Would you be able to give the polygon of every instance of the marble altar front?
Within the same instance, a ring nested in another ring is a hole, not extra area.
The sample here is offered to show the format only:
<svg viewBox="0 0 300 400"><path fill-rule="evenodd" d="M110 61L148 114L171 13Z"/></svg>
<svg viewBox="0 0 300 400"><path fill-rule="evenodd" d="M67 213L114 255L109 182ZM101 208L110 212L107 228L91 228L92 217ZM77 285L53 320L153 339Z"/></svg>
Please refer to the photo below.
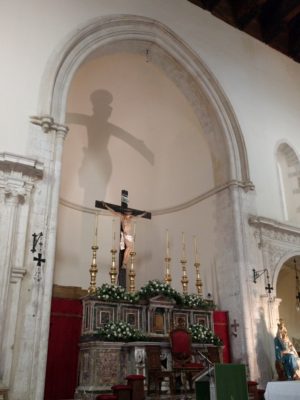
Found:
<svg viewBox="0 0 300 400"><path fill-rule="evenodd" d="M163 296L156 296L144 304L133 304L122 302L105 302L89 296L83 299L83 308L82 333L80 342L78 380L78 385L75 395L75 399L82 399L93 400L98 393L110 390L113 385L126 383L126 376L130 374L142 374L147 378L147 372L146 347L153 344L161 346L161 356L163 367L167 370L172 370L172 363L169 336L170 330L177 326L179 320L184 323L187 328L191 325L201 323L213 330L212 311L178 307L174 301ZM148 340L136 342L114 342L102 341L97 338L97 333L107 322L127 322L133 327L143 332ZM217 349L216 346L195 344L195 346L207 355L211 350ZM145 379L145 385L147 385L147 379Z"/></svg>

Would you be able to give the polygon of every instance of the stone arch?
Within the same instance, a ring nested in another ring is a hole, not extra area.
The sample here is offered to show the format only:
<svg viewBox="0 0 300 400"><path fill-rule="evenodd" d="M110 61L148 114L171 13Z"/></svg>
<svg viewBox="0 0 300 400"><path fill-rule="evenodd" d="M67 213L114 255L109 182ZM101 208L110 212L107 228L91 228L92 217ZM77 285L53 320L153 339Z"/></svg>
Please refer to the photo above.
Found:
<svg viewBox="0 0 300 400"><path fill-rule="evenodd" d="M277 294L276 291L276 287L278 282L279 274L284 264L289 260L296 257L299 257L299 251L293 250L289 250L291 251L286 252L278 261L274 269L274 271L272 279L272 284L275 290L275 293L273 294Z"/></svg>
<svg viewBox="0 0 300 400"><path fill-rule="evenodd" d="M31 153L41 154L39 149L43 146L45 166L51 178L41 182L41 193L43 191L48 223L45 229L48 241L45 257L47 258L48 266L45 276L43 297L39 300L42 311L42 318L34 329L38 332L34 337L43 339L34 343L38 360L34 372L38 384L30 390L36 394L36 398L42 398L45 374L46 346L48 337L50 308L52 290L55 250L55 235L57 228L57 218L63 142L67 129L65 122L66 107L68 91L75 72L87 58L120 50L140 52L150 49L152 60L177 84L189 101L199 119L210 146L214 163L215 184L214 193L218 195L216 200L221 204L228 203L231 208L238 195L234 193L236 187L247 189L253 188L249 175L249 170L245 144L239 124L230 103L216 79L197 54L166 26L150 18L128 15L114 15L97 19L78 30L69 37L60 51L54 54L44 75L39 100L38 115L30 119L32 123L40 126L43 130L55 134L53 139L46 135L41 138L40 131L32 128L29 144ZM225 226L232 213L225 213L221 208L219 221ZM239 240L240 221L235 221L236 225L232 233L232 240ZM244 256L243 251L239 250L239 259L242 260ZM229 191L223 191L229 187L233 188Z"/></svg>
<svg viewBox="0 0 300 400"><path fill-rule="evenodd" d="M86 59L96 54L102 55L123 50L130 52L140 52L151 51L151 61L156 63L176 84L188 99L203 126L207 138L213 153L215 179L217 186L233 181L244 187L252 187L249 176L249 170L247 156L244 141L239 125L232 108L219 83L194 51L187 46L175 33L159 22L149 18L127 15L115 15L97 19L81 29L73 36L68 39L65 45L49 64L43 80L45 83L40 94L39 115L49 115L57 124L64 124L65 120L66 101L69 87L75 72Z"/></svg>
<svg viewBox="0 0 300 400"><path fill-rule="evenodd" d="M300 252L289 250L280 260L276 267L274 275L274 291L277 299L275 312L276 320L272 322L275 328L279 318L283 318L288 328L290 337L298 339L299 335L300 322L299 319L299 310L297 301L297 297L299 290L299 281L296 281L296 269L299 273L300 257Z"/></svg>

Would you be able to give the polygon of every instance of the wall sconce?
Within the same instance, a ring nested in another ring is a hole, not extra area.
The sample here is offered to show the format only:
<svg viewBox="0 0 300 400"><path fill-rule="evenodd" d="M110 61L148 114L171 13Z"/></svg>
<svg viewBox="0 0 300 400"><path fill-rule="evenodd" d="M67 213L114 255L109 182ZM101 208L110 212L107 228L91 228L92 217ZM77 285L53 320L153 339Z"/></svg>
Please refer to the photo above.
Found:
<svg viewBox="0 0 300 400"><path fill-rule="evenodd" d="M265 289L268 293L270 295L273 290L273 288L270 283L269 274L267 269L262 270L258 271L257 272L254 268L253 271L253 283L257 284L257 279L263 275L264 274L266 275L266 279L267 285L266 283Z"/></svg>
<svg viewBox="0 0 300 400"><path fill-rule="evenodd" d="M32 245L31 252L34 253L38 252L38 256L37 257L33 256L33 261L36 261L36 269L33 275L33 277L38 283L41 281L42 277L42 263L46 263L46 259L42 257L43 237L43 233L41 232L39 233L33 233L32 236L33 237L32 241ZM37 247L39 247L38 251Z"/></svg>
<svg viewBox="0 0 300 400"><path fill-rule="evenodd" d="M298 272L297 268L296 259L294 258L295 271L296 285L296 307L297 311L300 311L300 286Z"/></svg>
<svg viewBox="0 0 300 400"><path fill-rule="evenodd" d="M36 234L38 233L33 233L32 236L33 238L32 243L32 247L31 252L34 253L37 251L36 248L38 244L41 246L42 246L42 240L43 234L41 231L40 233Z"/></svg>

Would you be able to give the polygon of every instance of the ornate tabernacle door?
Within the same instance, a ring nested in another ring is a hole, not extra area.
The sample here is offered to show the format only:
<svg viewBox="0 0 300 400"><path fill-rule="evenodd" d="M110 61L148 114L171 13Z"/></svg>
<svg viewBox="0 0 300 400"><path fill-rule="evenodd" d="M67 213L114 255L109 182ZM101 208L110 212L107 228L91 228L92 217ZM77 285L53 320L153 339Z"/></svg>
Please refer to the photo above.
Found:
<svg viewBox="0 0 300 400"><path fill-rule="evenodd" d="M147 333L152 336L168 336L171 329L171 317L172 311L175 305L175 301L174 300L162 295L159 295L154 297L149 300L148 315L147 321L148 323L148 328Z"/></svg>

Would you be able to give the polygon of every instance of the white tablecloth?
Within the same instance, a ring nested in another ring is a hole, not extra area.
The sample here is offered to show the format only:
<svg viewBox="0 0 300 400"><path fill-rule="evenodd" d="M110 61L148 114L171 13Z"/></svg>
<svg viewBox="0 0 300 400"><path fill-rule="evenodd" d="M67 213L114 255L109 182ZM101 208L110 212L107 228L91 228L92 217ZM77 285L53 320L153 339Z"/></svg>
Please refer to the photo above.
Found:
<svg viewBox="0 0 300 400"><path fill-rule="evenodd" d="M269 382L267 385L266 390L264 396L266 400L300 400L300 381L278 381L274 382Z"/></svg>

